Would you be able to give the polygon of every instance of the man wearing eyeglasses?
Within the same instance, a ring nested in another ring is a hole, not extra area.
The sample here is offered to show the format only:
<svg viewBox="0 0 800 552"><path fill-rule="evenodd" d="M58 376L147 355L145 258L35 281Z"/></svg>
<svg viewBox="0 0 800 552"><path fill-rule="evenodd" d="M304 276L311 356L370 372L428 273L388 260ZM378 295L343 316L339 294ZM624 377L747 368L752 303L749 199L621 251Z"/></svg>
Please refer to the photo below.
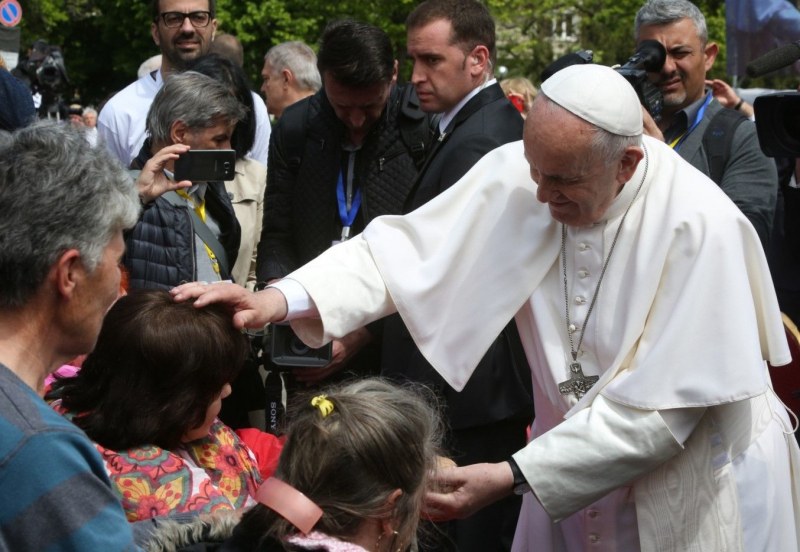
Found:
<svg viewBox="0 0 800 552"><path fill-rule="evenodd" d="M146 75L125 88L110 99L100 113L97 126L99 134L111 153L127 167L140 150L145 138L145 121L148 110L165 77L172 73L184 70L189 62L209 52L217 26L215 0L152 0L151 36L161 51L162 62L161 68ZM257 94L253 94L257 128L255 143L248 156L266 165L270 130L269 119L264 101Z"/></svg>

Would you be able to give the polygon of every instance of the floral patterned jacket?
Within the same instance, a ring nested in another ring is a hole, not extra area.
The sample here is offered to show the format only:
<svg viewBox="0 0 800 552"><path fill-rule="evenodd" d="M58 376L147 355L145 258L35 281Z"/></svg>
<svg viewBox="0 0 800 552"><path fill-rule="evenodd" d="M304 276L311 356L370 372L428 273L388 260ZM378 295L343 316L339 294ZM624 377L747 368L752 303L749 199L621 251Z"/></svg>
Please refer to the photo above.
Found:
<svg viewBox="0 0 800 552"><path fill-rule="evenodd" d="M147 445L120 451L113 451L95 443L104 463L114 488L119 496L128 520L132 522L177 512L195 511L203 513L244 508L256 504L254 496L262 481L255 456L230 428L218 419L212 425L207 437L183 445L172 451L155 446ZM60 401L55 401L52 406L67 417L72 417L60 407Z"/></svg>

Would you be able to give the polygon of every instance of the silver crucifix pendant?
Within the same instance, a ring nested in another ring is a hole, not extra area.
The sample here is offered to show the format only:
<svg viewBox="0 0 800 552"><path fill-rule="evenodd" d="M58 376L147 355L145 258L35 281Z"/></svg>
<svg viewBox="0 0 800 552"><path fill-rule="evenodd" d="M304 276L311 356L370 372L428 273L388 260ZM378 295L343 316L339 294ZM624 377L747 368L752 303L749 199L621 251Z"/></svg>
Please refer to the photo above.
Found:
<svg viewBox="0 0 800 552"><path fill-rule="evenodd" d="M579 401L591 387L599 380L599 376L584 376L580 362L572 362L570 365L570 379L558 384L559 392L563 395L574 393Z"/></svg>

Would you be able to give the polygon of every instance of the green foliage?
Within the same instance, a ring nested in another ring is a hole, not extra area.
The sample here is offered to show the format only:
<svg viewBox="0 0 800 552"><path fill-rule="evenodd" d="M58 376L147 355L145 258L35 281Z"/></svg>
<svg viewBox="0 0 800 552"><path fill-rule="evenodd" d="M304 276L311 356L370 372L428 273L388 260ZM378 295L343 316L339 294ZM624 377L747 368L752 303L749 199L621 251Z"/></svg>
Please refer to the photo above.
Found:
<svg viewBox="0 0 800 552"><path fill-rule="evenodd" d="M37 37L62 47L72 87L65 95L68 100L74 90L87 103L96 103L134 80L140 62L159 52L150 35L149 0L21 0L23 11L22 29L23 53ZM498 66L506 66L508 76L527 76L536 82L541 71L561 53L583 49L593 50L597 62L607 64L622 63L634 52L633 19L643 0L485 0L498 23ZM338 2L318 0L217 0L219 30L236 35L245 47L245 67L255 89L259 86L263 55L271 46L287 40L302 40L316 48L320 34L329 21L344 17L360 19L381 27L390 35L401 63L401 79L410 77L410 64L405 61L406 42L404 20L419 0L342 0ZM707 17L710 38L720 45L720 53L711 72L711 76L725 78L725 37L724 0L698 0L697 4ZM576 32L581 41L553 45L551 38L564 13L574 13L581 19ZM769 80L761 79L749 85L770 84Z"/></svg>

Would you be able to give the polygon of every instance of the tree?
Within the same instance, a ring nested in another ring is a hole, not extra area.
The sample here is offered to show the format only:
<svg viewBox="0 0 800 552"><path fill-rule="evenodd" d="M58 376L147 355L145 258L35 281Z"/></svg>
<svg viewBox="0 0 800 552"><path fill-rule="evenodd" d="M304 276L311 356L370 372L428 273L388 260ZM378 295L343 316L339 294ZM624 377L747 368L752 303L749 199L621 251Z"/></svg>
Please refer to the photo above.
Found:
<svg viewBox="0 0 800 552"><path fill-rule="evenodd" d="M67 99L77 92L85 103L96 103L133 81L139 66L145 59L159 52L150 35L151 14L149 1L104 0L23 0L22 38L24 51L38 38L62 47L71 84L64 94ZM320 34L328 21L346 16L372 23L386 30L392 39L399 57L405 58L405 17L417 2L413 0L350 0L333 3L321 0L267 0L261 1L217 0L217 17L220 30L236 35L242 41L245 51L245 69L256 88L264 55L271 46L287 40L301 40L316 48Z"/></svg>
<svg viewBox="0 0 800 552"><path fill-rule="evenodd" d="M62 47L72 87L64 93L67 98L76 90L86 103L96 103L134 80L140 63L158 51L150 36L151 13L149 0L22 0L24 16L21 24L24 50L39 37ZM498 65L507 66L509 75L524 75L536 82L541 71L559 55L553 41L554 31L573 12L576 16L578 42L566 42L567 50L591 49L596 62L606 64L623 63L634 52L633 19L643 0L536 0L484 0L498 23ZM245 47L245 70L257 88L264 53L273 45L289 40L301 40L315 48L327 22L345 16L369 22L386 30L392 40L401 63L401 79L410 77L410 65L405 62L406 42L404 20L419 0L342 0L336 3L322 0L217 0L217 15L220 30L236 35ZM720 55L711 72L711 76L725 78L725 0L698 0L697 5L707 17L710 38L720 44ZM770 79L759 79L759 85L769 84Z"/></svg>

